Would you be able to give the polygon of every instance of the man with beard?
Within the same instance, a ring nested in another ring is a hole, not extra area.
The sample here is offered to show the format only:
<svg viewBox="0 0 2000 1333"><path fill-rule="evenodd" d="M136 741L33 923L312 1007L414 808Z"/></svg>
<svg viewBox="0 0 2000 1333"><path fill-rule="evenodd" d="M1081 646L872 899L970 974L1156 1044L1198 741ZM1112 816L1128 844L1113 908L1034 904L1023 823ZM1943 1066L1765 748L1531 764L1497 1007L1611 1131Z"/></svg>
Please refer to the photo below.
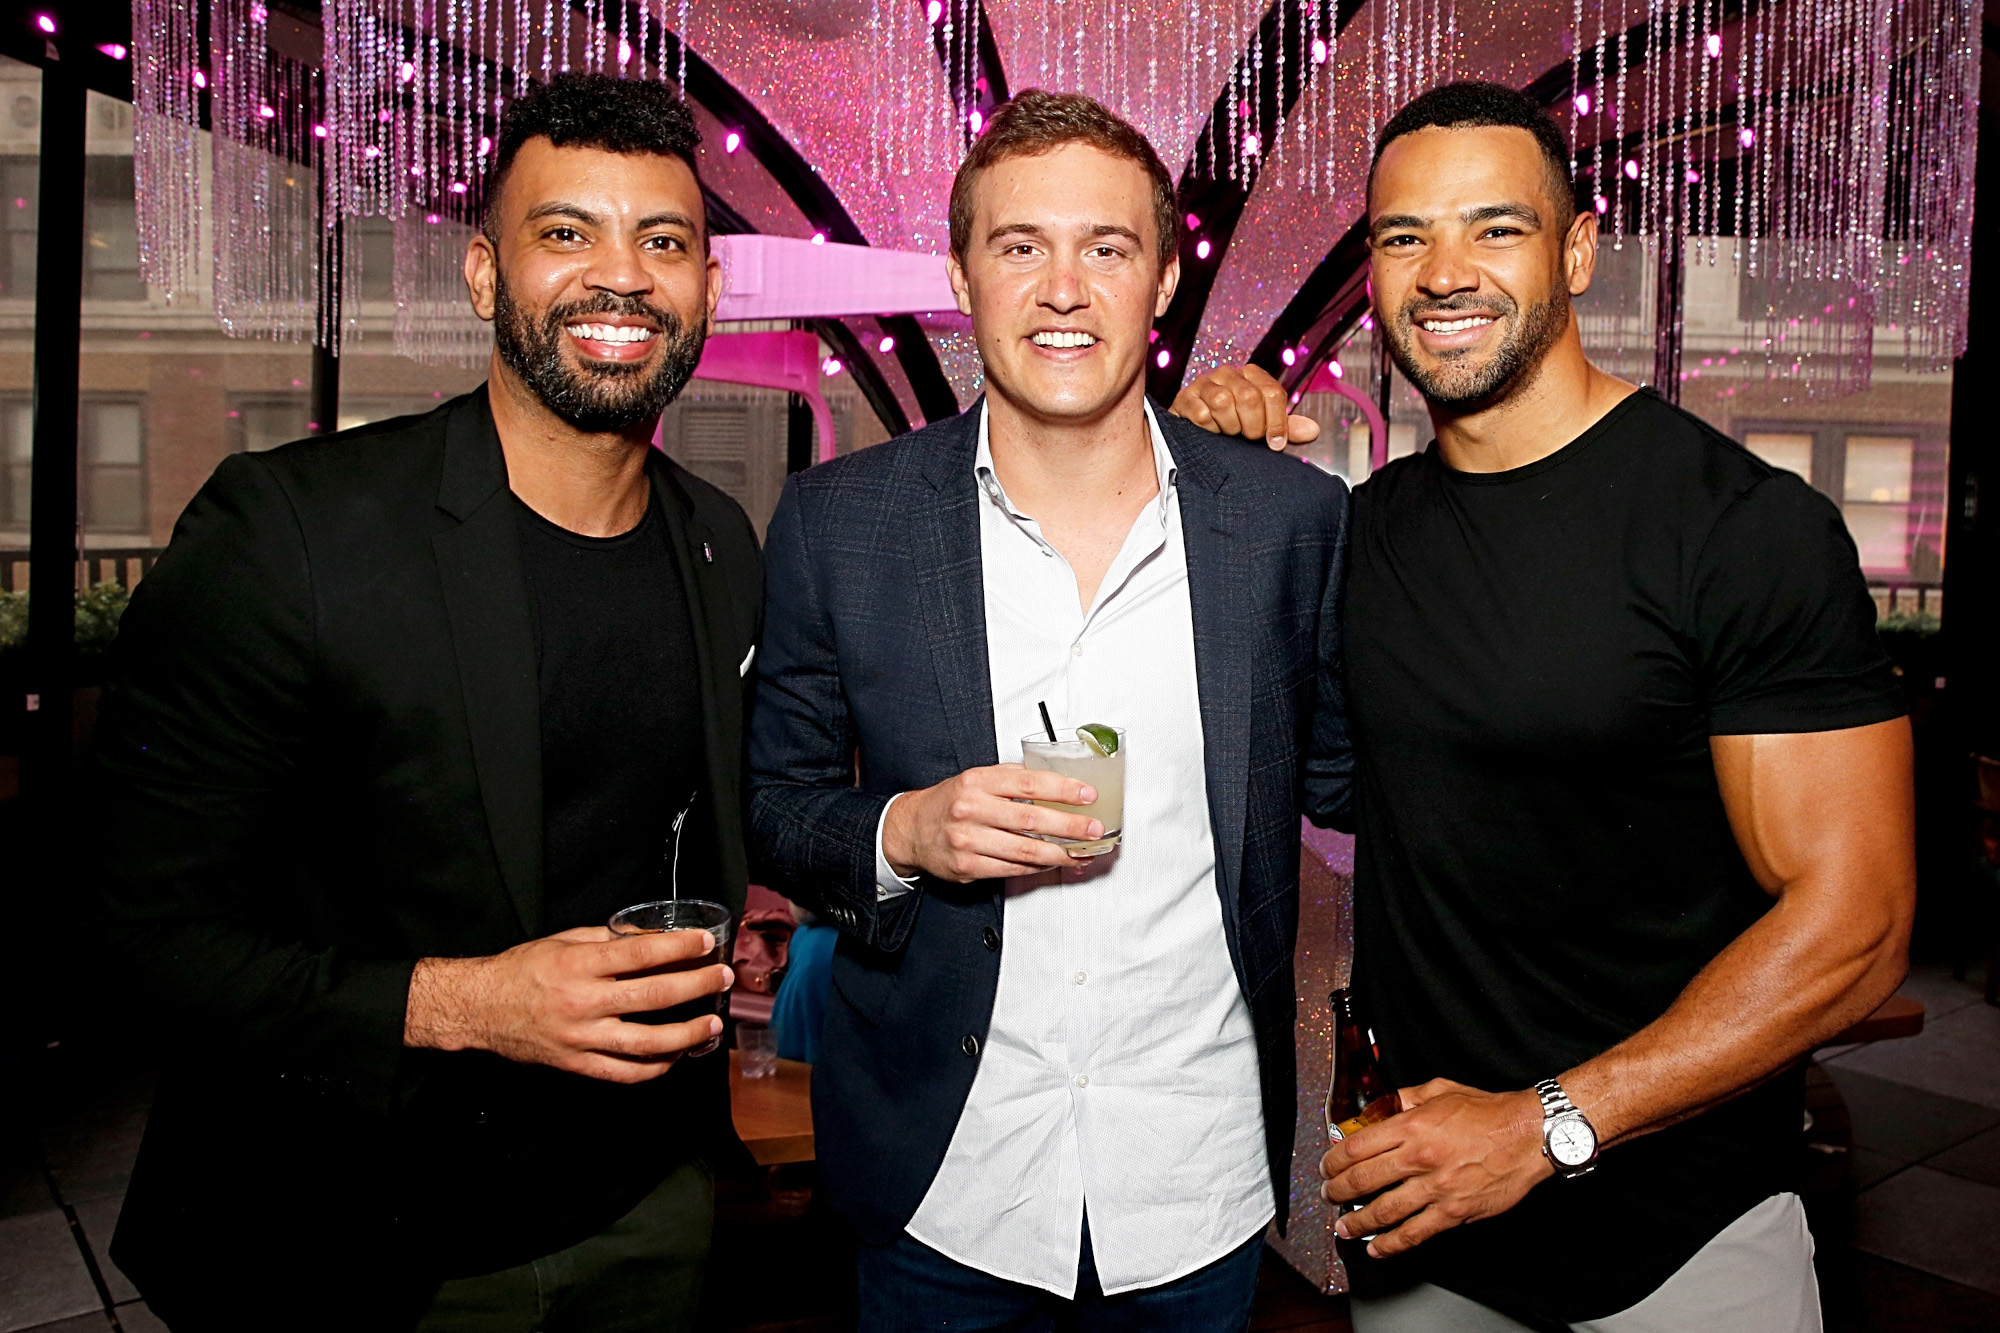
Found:
<svg viewBox="0 0 2000 1333"><path fill-rule="evenodd" d="M604 924L621 906L664 897L677 835L679 892L739 907L746 879L739 823L741 703L760 599L756 538L738 506L649 447L661 413L694 371L721 282L707 245L692 116L661 84L565 74L509 107L496 152L484 228L464 260L473 306L496 326L489 382L433 412L226 460L189 507L122 625L123 668L97 736L90 805L108 830L90 872L95 940L114 977L169 1031L168 1059L111 1253L172 1328L681 1329L692 1325L713 1206L704 1148L728 1135L726 1061L676 1058L721 1032L712 998L730 982L706 931L614 938ZM674 1023L625 1021L707 997L711 1012Z"/></svg>
<svg viewBox="0 0 2000 1333"><path fill-rule="evenodd" d="M1397 365L1425 396L1437 437L1427 452L1390 463L1357 489L1347 598L1348 689L1357 749L1356 979L1403 1112L1334 1144L1321 1163L1331 1200L1369 1202L1338 1222L1357 1275L1357 1331L1573 1328L1622 1333L1698 1329L1791 1333L1820 1327L1810 1236L1789 1175L1799 1151L1802 1056L1888 998L1902 978L1914 896L1910 735L1853 544L1832 504L1688 414L1597 369L1585 357L1570 299L1587 289L1597 252L1595 215L1575 211L1562 135L1532 100L1498 85L1458 84L1424 94L1390 121L1378 144L1368 198L1373 304ZM1227 370L1188 388L1177 406L1195 421L1285 444L1285 398L1267 374Z"/></svg>

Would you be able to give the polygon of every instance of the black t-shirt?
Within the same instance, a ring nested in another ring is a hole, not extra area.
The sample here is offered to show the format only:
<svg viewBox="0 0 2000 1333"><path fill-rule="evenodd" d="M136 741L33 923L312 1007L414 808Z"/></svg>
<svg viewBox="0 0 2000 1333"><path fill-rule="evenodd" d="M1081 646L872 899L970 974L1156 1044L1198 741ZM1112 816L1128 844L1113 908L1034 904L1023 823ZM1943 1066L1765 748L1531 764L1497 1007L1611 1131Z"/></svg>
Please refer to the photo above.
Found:
<svg viewBox="0 0 2000 1333"><path fill-rule="evenodd" d="M1881 722L1904 712L1853 545L1832 503L1652 393L1636 393L1553 456L1501 474L1456 473L1432 450L1389 464L1356 491L1348 601L1350 702L1359 758L1356 973L1388 1073L1400 1086L1444 1076L1487 1090L1522 1089L1600 1053L1660 1016L1699 970L1770 907L1733 842L1711 762L1711 735L1824 731ZM1513 1211L1431 1239L1399 1266L1507 1311L1565 1321L1601 1317L1636 1304L1740 1213L1786 1184L1802 1124L1797 1079L1781 1078L1682 1125L1605 1150L1594 1174L1542 1183Z"/></svg>
<svg viewBox="0 0 2000 1333"><path fill-rule="evenodd" d="M548 933L603 922L625 905L667 897L673 819L699 792L701 803L682 825L679 876L682 896L713 899L717 870L708 799L700 697L689 606L667 537L668 528L656 497L638 527L613 538L594 538L569 532L516 501L521 550L535 626L540 704L545 851L545 928Z"/></svg>

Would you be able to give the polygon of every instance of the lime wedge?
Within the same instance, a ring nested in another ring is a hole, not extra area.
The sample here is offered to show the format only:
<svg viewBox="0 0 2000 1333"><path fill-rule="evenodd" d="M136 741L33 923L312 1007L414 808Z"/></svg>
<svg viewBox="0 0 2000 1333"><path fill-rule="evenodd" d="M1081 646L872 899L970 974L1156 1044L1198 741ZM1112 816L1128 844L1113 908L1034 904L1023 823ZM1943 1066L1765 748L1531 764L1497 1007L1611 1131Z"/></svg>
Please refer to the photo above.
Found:
<svg viewBox="0 0 2000 1333"><path fill-rule="evenodd" d="M1102 757L1109 757L1118 751L1119 739L1117 732L1112 728L1102 724L1092 723L1079 726L1076 732L1078 738L1095 753Z"/></svg>

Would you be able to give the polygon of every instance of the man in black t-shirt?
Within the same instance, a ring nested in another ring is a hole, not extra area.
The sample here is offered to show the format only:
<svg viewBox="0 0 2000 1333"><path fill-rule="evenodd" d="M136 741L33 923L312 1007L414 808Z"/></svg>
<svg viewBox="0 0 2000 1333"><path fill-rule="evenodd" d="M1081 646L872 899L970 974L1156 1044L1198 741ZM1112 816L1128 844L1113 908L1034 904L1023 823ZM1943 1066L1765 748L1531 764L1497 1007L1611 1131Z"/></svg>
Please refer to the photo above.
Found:
<svg viewBox="0 0 2000 1333"><path fill-rule="evenodd" d="M1348 680L1357 751L1356 975L1403 1113L1334 1144L1321 1164L1332 1200L1374 1199L1338 1224L1356 1267L1358 1333L1425 1329L1818 1330L1810 1238L1786 1168L1799 1140L1801 1057L1888 998L1902 977L1914 896L1909 733L1853 545L1831 503L1681 410L1594 367L1585 357L1570 299L1587 289L1597 252L1596 217L1575 211L1563 139L1536 103L1499 85L1456 84L1425 93L1389 123L1378 144L1368 200L1374 313L1398 365L1427 398L1437 440L1425 453L1391 462L1356 491L1347 602ZM1205 425L1283 443L1316 435L1263 372L1227 370L1189 386L1176 409Z"/></svg>

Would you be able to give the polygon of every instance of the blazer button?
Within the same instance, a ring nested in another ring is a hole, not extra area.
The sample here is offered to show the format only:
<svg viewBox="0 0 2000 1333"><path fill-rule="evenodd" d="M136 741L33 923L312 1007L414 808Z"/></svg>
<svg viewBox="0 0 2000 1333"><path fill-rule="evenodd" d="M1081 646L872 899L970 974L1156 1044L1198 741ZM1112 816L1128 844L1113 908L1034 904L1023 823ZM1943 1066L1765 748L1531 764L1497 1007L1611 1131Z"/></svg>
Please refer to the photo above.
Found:
<svg viewBox="0 0 2000 1333"><path fill-rule="evenodd" d="M981 937L985 947L992 951L997 951L1000 946L1000 938L998 933L991 925L982 929Z"/></svg>
<svg viewBox="0 0 2000 1333"><path fill-rule="evenodd" d="M978 1038L974 1035L968 1034L962 1038L961 1048L968 1057L976 1058L979 1054L980 1046Z"/></svg>

